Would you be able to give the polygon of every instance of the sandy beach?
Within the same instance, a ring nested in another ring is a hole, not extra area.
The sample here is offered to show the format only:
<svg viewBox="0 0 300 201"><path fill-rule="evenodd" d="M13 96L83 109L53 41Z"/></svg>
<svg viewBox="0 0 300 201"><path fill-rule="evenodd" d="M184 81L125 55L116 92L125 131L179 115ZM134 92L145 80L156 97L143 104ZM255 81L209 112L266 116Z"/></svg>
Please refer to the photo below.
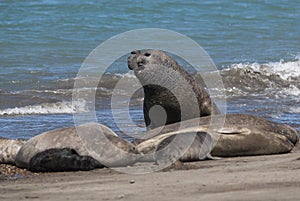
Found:
<svg viewBox="0 0 300 201"><path fill-rule="evenodd" d="M137 175L121 173L110 169L101 169L85 172L70 172L30 174L21 178L16 179L0 180L0 200L66 200L164 200L213 200L265 200L300 200L300 150L299 145L290 154L246 157L225 158L217 160L210 160L190 163L186 163L181 166L158 172Z"/></svg>
<svg viewBox="0 0 300 201"><path fill-rule="evenodd" d="M141 136L147 131L144 116L145 84L154 86L160 84L163 92L170 90L170 94L153 101L157 115L158 125L165 124L163 120L170 114L160 109L164 102L174 101L177 113L184 118L175 118L180 121L190 116L197 117L208 112L202 111L197 115L198 107L194 107L195 100L203 99L203 93L194 99L197 94L196 85L184 79L188 76L170 68L165 71L160 68L148 71L153 79L140 83L141 71L148 72L145 66L158 67L149 61L153 54L144 54L143 59L132 59L140 69L138 77L128 64L128 58L133 50L145 50L154 49L161 50L168 54L189 74L206 89L221 113L228 114L245 114L259 116L276 123L290 125L300 133L300 55L299 34L300 4L298 0L258 1L165 0L161 1L113 1L109 0L95 1L61 0L57 1L45 0L9 1L0 1L1 8L0 51L0 138L29 140L45 132L57 129L75 126L85 123L97 122L107 126L119 136L129 141ZM300 200L300 147L298 144L291 153L286 154L245 157L235 157L177 164L167 169L145 174L129 174L107 168L88 171L45 173L35 173L9 165L0 163L0 201L28 200L71 201L81 200L168 201L181 200L194 201L230 201L253 200L262 201L275 200L282 201L286 200L293 201ZM156 168L155 163L140 164L122 169L131 170L135 168ZM159 67L172 67L170 62L163 57L158 60ZM260 140L250 140L248 144L251 149L257 144L262 144ZM58 140L58 144L73 143L65 134L67 141ZM236 129L222 129L225 135ZM237 125L238 129L244 133L242 126Z"/></svg>

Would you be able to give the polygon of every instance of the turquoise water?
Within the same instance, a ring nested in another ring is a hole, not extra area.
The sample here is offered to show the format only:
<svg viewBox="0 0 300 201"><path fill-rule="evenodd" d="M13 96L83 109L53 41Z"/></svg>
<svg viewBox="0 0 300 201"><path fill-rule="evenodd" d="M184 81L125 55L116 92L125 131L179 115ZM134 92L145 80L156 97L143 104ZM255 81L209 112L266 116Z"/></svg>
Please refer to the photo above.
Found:
<svg viewBox="0 0 300 201"><path fill-rule="evenodd" d="M173 30L192 38L204 48L215 62L218 68L228 79L224 81L228 86L228 112L238 112L258 114L279 122L287 123L299 129L300 66L299 62L300 52L300 2L292 0L282 0L242 1L234 0L212 1L208 0L200 1L180 1L176 0L148 1L127 0L121 1L80 1L74 0L46 1L27 1L0 1L0 8L0 73L0 116L1 136L28 138L47 130L59 127L73 125L72 114L73 109L70 103L73 80L86 56L97 46L114 35L134 29L147 28L161 28ZM245 84L253 82L252 87L246 88L234 79L236 67L240 72L247 68L261 72L265 81L251 80L249 76L244 79L249 79ZM102 109L98 111L100 121L116 129L106 110ZM140 107L136 107L135 116L137 123L142 125ZM122 71L127 70L125 58L123 63L119 63L117 67ZM281 81L274 79L270 75L280 76ZM262 71L263 66L269 66L267 72Z"/></svg>

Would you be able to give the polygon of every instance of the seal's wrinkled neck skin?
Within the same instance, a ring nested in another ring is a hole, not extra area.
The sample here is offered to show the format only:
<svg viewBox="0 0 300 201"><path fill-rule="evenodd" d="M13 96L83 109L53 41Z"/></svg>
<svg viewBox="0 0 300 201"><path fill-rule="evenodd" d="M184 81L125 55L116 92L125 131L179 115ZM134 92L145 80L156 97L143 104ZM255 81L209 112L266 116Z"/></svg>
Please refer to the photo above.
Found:
<svg viewBox="0 0 300 201"><path fill-rule="evenodd" d="M178 122L189 119L195 118L201 116L206 116L219 113L218 110L212 102L208 94L204 88L173 59L168 55L162 51L158 50L145 50L147 51L133 50L128 59L128 68L134 71L135 75L143 86L144 92L144 106L143 104L145 122L148 129L152 129L161 126Z"/></svg>

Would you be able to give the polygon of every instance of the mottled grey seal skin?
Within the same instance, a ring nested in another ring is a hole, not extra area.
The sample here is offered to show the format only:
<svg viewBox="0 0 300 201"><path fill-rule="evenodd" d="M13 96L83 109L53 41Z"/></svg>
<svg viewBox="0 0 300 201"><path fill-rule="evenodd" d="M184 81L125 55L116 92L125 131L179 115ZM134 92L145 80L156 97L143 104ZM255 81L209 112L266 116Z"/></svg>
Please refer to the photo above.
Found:
<svg viewBox="0 0 300 201"><path fill-rule="evenodd" d="M105 147L105 151L96 154L101 155L101 161L97 159L103 165L111 167L116 166L123 166L132 165L137 160L135 156L136 153L135 146L121 138L117 137L115 133L108 128L103 125L99 124L89 123L77 127L73 127L58 129L50 131L44 133L34 137L27 141L21 148L17 154L16 161L16 166L24 168L40 168L30 166L30 160L40 153L39 157L43 158L43 154L45 155L44 157L49 159L49 161L53 163L52 168L56 165L61 165L56 161L61 161L61 157L58 153L52 155L54 158L48 157L49 153L46 151L51 149L62 150L66 148L73 150L80 156L88 156L92 157L96 159L94 153L91 153L92 150L87 150L81 139L78 135L77 131L79 128L81 132L87 132L85 133L93 139L90 140L95 140L94 136L97 136L102 131L107 139L114 145L117 151L110 153L110 147L106 145L106 141L102 141L96 142L99 147ZM56 166L56 170L61 170L63 171L67 168L65 163L60 166ZM125 153L133 153L131 157L124 157ZM125 162L124 158L127 160ZM80 160L81 158L77 158Z"/></svg>
<svg viewBox="0 0 300 201"><path fill-rule="evenodd" d="M22 146L25 142L24 140L18 140L2 138L0 136L0 163L7 164L15 164L16 155Z"/></svg>
<svg viewBox="0 0 300 201"><path fill-rule="evenodd" d="M232 114L230 115L226 115L226 118L224 128L222 128L217 131L220 135L218 142L212 151L213 156L227 157L236 156L264 155L271 154L278 154L287 153L291 151L298 142L299 138L296 130L289 126L285 124L281 124L270 121L263 118L251 115L241 114Z"/></svg>
<svg viewBox="0 0 300 201"><path fill-rule="evenodd" d="M69 171L85 171L92 170L98 168L102 168L105 166L93 158L89 156L80 156L75 150L67 148L62 148L64 149L48 149L42 152L37 153L37 154L30 159L29 165L28 169L33 172L48 172Z"/></svg>
<svg viewBox="0 0 300 201"><path fill-rule="evenodd" d="M172 141L172 147L167 150L166 151L163 156L167 156L169 154L179 154L179 156L183 155L180 160L183 161L189 161L184 159L190 152L191 158L188 160L193 161L197 160L197 153L201 154L200 153L200 148L202 147L206 150L210 149L205 156L208 156L212 146L211 136L205 132L198 132L193 129L187 128L189 129L184 129L157 135L144 141L140 143L136 146L137 151L143 155L139 160L141 162L151 162L156 161L155 153L160 150ZM177 151L185 148L189 148L186 154L180 153ZM198 130L205 130L205 128L198 128ZM204 146L202 146L203 142L206 138ZM176 136L176 140L174 142L173 140ZM177 149L179 147L182 149Z"/></svg>
<svg viewBox="0 0 300 201"><path fill-rule="evenodd" d="M277 133L265 132L255 128L250 129L237 129L229 132L220 130L220 137L216 145L213 149L211 153L212 156L224 157L245 156L265 155L274 154L278 154L287 153L291 151L294 147L294 146L288 138L284 136Z"/></svg>
<svg viewBox="0 0 300 201"><path fill-rule="evenodd" d="M296 130L289 126L288 125L272 122L260 117L244 114L227 114L226 116L222 115L217 115L209 117L202 117L189 120L168 125L162 128L158 128L148 131L143 137L142 135L143 140L137 140L137 149L144 153L153 152L153 146L157 147L160 142L175 133L179 134L190 130L190 132L208 132L212 137L214 142L214 146L211 152L211 156L223 157L242 156L259 155L274 154L287 153L291 151L299 139ZM214 125L216 122L224 120L225 117L225 121L223 126L218 125ZM200 126L193 126L198 124ZM181 130L178 130L179 126Z"/></svg>
<svg viewBox="0 0 300 201"><path fill-rule="evenodd" d="M208 116L214 114L219 114L219 111L210 98L206 90L172 58L161 50L149 50L144 52L137 50L131 52L131 55L128 59L128 65L129 69L133 70L143 87L144 91L144 103L143 107L145 123L148 129L153 129L160 126L171 124L189 119L195 118L201 116ZM164 109L164 111L157 108L151 112L151 107L153 110L153 106L159 106Z"/></svg>
<svg viewBox="0 0 300 201"><path fill-rule="evenodd" d="M79 126L75 128L77 128L77 132L81 133L81 139L84 144L88 146L89 152L91 156L92 156L104 165L108 167L121 167L126 166L133 165L140 156L139 152L136 149L135 145L119 137L109 128L105 127L109 132L104 132L104 135L99 135L98 128L95 132L93 127L88 126L84 127L83 126ZM87 137L85 137L87 133Z"/></svg>
<svg viewBox="0 0 300 201"><path fill-rule="evenodd" d="M195 133L183 133L172 135L166 138L159 143L156 148L154 156L155 162L159 165L172 164L177 161L185 162L189 162L203 160L207 158L211 158L210 154L212 146L212 141L211 137L208 133L204 132L199 132Z"/></svg>

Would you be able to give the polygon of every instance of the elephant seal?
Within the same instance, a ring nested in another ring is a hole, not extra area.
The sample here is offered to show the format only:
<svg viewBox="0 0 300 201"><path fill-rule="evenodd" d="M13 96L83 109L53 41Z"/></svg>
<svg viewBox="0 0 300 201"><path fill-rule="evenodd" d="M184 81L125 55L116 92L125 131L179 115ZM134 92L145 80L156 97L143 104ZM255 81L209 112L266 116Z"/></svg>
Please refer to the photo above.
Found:
<svg viewBox="0 0 300 201"><path fill-rule="evenodd" d="M143 86L144 94L144 99L143 108L145 124L149 130L162 126L202 116L207 116L220 113L218 109L209 96L206 90L187 72L173 59L168 55L162 51L158 50L148 50L144 52L137 50L131 52L131 56L128 57L128 68L134 71L135 75Z"/></svg>
<svg viewBox="0 0 300 201"><path fill-rule="evenodd" d="M224 127L216 131L221 135L219 139L211 154L214 156L224 157L239 156L262 155L287 153L291 151L299 141L299 138L297 134L297 131L288 125L274 122L268 120L264 118L251 115L241 114L230 114L226 115Z"/></svg>
<svg viewBox="0 0 300 201"><path fill-rule="evenodd" d="M296 130L287 125L272 122L260 117L244 114L227 114L226 116L222 115L217 115L210 117L202 117L184 121L173 124L167 125L161 128L157 128L149 131L143 136L143 141L139 140L137 142L137 149L144 154L154 153L160 143L167 138L175 134L181 134L195 132L193 133L204 132L209 133L212 138L213 147L211 151L211 156L221 157L244 156L256 155L275 154L286 153L290 152L299 140ZM224 125L213 125L219 120L221 121L225 119ZM213 117L214 122L210 122Z"/></svg>
<svg viewBox="0 0 300 201"><path fill-rule="evenodd" d="M191 129L187 128L189 129L184 129L157 135L142 142L136 145L136 150L144 156L139 159L139 161L144 162L152 162L156 160L155 153L160 150L168 144L177 136L174 146L177 147L181 145L182 149L189 147L191 144L194 148L197 145L195 144L199 145L205 141L203 140L207 137L206 142L210 142L212 144L211 140L211 136L208 133L204 132L205 128L199 128L197 129L202 131L198 132L193 129ZM207 150L209 146L208 145L210 144L206 143L205 145L205 149ZM198 143L193 143L194 140L200 142ZM202 148L200 147L203 145L196 147L196 149ZM199 157L195 155L194 158L195 158ZM186 161L183 158L182 161ZM186 139L183 138L186 137ZM183 155L183 153L180 154Z"/></svg>
<svg viewBox="0 0 300 201"><path fill-rule="evenodd" d="M22 146L25 142L24 140L20 140L1 138L0 136L0 163L7 164L15 164L16 155Z"/></svg>
<svg viewBox="0 0 300 201"><path fill-rule="evenodd" d="M111 167L132 165L137 159L138 153L135 149L134 145L117 136L114 132L105 126L100 124L88 123L76 127L62 128L46 132L32 138L23 145L17 154L15 163L19 167L31 169L43 169L43 171L48 171L42 167L37 167L32 165L42 165L40 161L47 161L49 167L52 167L48 170L51 171L55 166L55 170L62 171L73 167L67 167L67 164L59 163L64 158L70 158L71 162L68 164L72 165L75 161L79 167L76 168L80 169L81 165L89 161L94 163L94 160L86 160L86 158L81 156L89 156L100 162L102 165ZM77 130L79 130L90 137L86 138L96 142L98 147L101 147L96 152L87 149L87 148L78 134ZM34 158L36 156L37 162L29 162ZM102 136L102 141L95 138L97 136ZM125 157L125 153L131 153L130 157ZM74 151L72 152L68 152L63 149L69 149ZM55 148L56 152L48 151ZM102 132L104 136L99 134ZM82 157L77 157L76 155L80 156Z"/></svg>
<svg viewBox="0 0 300 201"><path fill-rule="evenodd" d="M177 161L185 162L189 162L203 160L207 158L212 158L210 154L212 146L212 141L211 137L208 133L204 132L198 132L196 133L186 133L176 134L169 136L160 142L157 146L154 156L155 162L159 165L163 164L165 167L165 164L172 164Z"/></svg>
<svg viewBox="0 0 300 201"><path fill-rule="evenodd" d="M62 148L64 149L48 149L42 152L37 153L37 154L30 159L29 166L29 170L33 172L46 172L69 171L79 171L77 170L83 171L92 170L98 168L102 168L105 166L93 158L89 156L80 156L75 150L67 148Z"/></svg>

